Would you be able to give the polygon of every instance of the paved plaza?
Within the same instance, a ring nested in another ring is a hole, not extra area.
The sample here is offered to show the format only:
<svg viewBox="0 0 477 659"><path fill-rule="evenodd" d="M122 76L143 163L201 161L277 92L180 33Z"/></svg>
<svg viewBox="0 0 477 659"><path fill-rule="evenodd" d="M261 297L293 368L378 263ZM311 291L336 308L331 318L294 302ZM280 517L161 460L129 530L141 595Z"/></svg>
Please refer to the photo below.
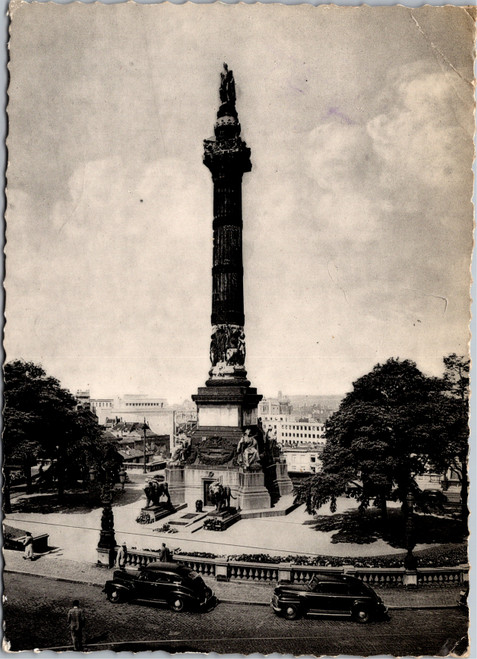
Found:
<svg viewBox="0 0 477 659"><path fill-rule="evenodd" d="M177 526L178 533L159 533L155 531L169 521L196 509L191 505L168 518L147 525L139 524L136 519L145 503L145 498L142 493L145 478L144 474L132 474L131 483L127 484L123 499L121 493L117 494L113 505L116 539L118 543L126 542L128 547L140 550L158 549L164 540L171 549L179 548L183 551L208 552L220 555L247 553L265 553L271 555L293 555L366 556L404 554L403 550L394 548L381 539L369 544L331 543L332 532L315 531L309 523L313 518L300 506L285 516L244 519L222 532L207 531L200 528L200 522L189 527ZM102 509L100 507L89 512L21 513L16 511L6 516L5 521L12 526L29 530L35 535L49 533L49 545L58 549L57 555L70 560L96 562L96 550L99 534ZM356 501L343 498L338 501L338 513L356 507ZM320 509L320 514L330 514L329 506ZM417 545L415 550L422 549L427 545ZM131 502L123 504L122 500Z"/></svg>

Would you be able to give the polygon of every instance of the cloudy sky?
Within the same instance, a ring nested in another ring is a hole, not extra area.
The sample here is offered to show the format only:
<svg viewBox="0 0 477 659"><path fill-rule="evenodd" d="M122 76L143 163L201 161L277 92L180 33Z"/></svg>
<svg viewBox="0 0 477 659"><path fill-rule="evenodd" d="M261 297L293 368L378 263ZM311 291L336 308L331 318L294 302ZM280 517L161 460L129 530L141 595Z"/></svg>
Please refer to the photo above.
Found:
<svg viewBox="0 0 477 659"><path fill-rule="evenodd" d="M269 5L98 5L21 4L12 16L9 103L6 317L5 344L7 359L20 357L40 363L72 390L89 386L94 396L141 392L178 401L190 396L207 379L211 307L212 181L202 162L202 140L213 133L222 61L234 70L242 135L252 151L253 171L243 177L244 248L247 367L253 384L263 394L345 394L355 379L390 356L413 359L425 373L440 374L444 354L467 352L472 214L472 18L464 8L347 8Z"/></svg>

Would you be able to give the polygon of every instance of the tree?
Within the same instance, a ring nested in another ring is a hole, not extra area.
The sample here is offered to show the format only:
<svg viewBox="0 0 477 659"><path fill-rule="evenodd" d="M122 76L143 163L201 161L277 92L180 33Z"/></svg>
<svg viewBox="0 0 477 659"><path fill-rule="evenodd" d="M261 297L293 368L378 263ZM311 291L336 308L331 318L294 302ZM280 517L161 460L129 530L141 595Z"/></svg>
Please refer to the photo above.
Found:
<svg viewBox="0 0 477 659"><path fill-rule="evenodd" d="M353 390L345 396L337 412L332 415L326 424L326 443L322 457L323 471L308 479L298 490L298 500L306 501L309 512L313 512L329 501L335 511L337 497L347 492L356 497L362 511L373 501L380 506L383 522L387 521L387 500L396 499L402 502L403 513L407 510L407 494L417 489L415 477L426 472L430 461L435 455L446 436L442 412L442 383L438 378L425 377L410 360L389 359L386 363L376 365L373 370L353 383Z"/></svg>
<svg viewBox="0 0 477 659"><path fill-rule="evenodd" d="M16 360L6 364L4 368L4 423L3 442L4 460L7 466L19 462L23 467L27 482L27 489L31 488L31 468L41 454L53 458L56 446L60 445L71 424L71 416L75 407L75 399L69 392L61 388L58 380L47 375L41 366L20 360Z"/></svg>
<svg viewBox="0 0 477 659"><path fill-rule="evenodd" d="M458 476L461 487L461 513L462 521L466 524L468 515L468 462L469 440L469 382L470 360L454 353L443 359L445 369L443 377L443 384L445 395L443 406L446 417L448 434L445 448L440 455L436 457L435 466L444 472L451 468Z"/></svg>
<svg viewBox="0 0 477 659"><path fill-rule="evenodd" d="M59 497L63 494L66 483L79 477L84 477L88 466L99 465L98 473L102 473L105 462L104 447L101 438L101 432L96 419L89 411L76 409L76 400L70 392L62 388L56 378L47 375L43 368L39 365L21 360L15 360L4 365L4 420L3 445L4 465L22 464L27 480L27 487L31 486L31 466L37 463L38 459L47 458L54 461Z"/></svg>

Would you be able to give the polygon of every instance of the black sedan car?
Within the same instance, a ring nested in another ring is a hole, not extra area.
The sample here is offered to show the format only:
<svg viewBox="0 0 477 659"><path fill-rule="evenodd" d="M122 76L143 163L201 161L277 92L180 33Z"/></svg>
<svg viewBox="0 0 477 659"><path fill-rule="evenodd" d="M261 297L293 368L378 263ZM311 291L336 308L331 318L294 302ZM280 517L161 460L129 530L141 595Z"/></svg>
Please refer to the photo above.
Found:
<svg viewBox="0 0 477 659"><path fill-rule="evenodd" d="M290 620L296 619L304 614L351 618L360 623L365 623L371 620L381 619L387 617L387 610L382 601L373 590L357 578L339 575L315 574L309 581L303 584L297 584L289 582L280 582L275 589L271 604L274 612Z"/></svg>
<svg viewBox="0 0 477 659"><path fill-rule="evenodd" d="M203 610L216 603L216 599L211 590L204 582L201 576L189 568L179 563L157 562L136 570L128 569L116 570L113 575L113 579L107 581L103 590L112 603L136 601L144 601L163 604L178 612L186 608L190 609Z"/></svg>

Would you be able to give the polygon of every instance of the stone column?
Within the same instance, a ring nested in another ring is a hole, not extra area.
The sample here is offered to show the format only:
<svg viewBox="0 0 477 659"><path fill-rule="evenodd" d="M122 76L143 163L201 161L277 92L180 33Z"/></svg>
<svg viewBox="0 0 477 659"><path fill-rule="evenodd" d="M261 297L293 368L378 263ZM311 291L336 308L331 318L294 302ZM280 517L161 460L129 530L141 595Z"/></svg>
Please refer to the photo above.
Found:
<svg viewBox="0 0 477 659"><path fill-rule="evenodd" d="M242 242L242 175L251 170L250 150L240 136L241 128L235 106L235 93L223 86L230 83L234 87L233 73L225 66L220 93L221 100L214 131L216 136L204 141L204 163L211 171L214 187L213 254L212 279L212 312L211 316L212 330L210 358L212 363L210 374L212 379L225 377L245 380L245 351Z"/></svg>
<svg viewBox="0 0 477 659"><path fill-rule="evenodd" d="M197 394L192 396L198 407L198 425L192 440L219 436L237 446L244 427L257 425L257 406L262 397L247 379L245 364L245 350L242 239L242 178L244 173L251 171L250 150L240 136L241 129L235 105L235 86L233 74L225 64L219 92L221 102L218 110L213 136L205 140L203 162L211 172L213 184L213 225L212 302L210 356L211 366L205 387L200 387Z"/></svg>

